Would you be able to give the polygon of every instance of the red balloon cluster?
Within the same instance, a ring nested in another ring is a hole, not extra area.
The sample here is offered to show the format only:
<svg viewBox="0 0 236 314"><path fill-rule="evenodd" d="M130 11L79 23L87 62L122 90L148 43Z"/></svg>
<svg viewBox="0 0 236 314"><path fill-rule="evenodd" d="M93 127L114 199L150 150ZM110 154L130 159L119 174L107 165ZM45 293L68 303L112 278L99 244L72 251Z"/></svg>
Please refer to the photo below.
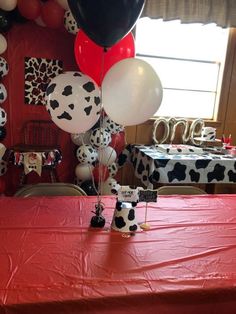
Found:
<svg viewBox="0 0 236 314"><path fill-rule="evenodd" d="M62 7L54 0L49 0L45 2L41 2L40 0L18 0L18 9L21 15L26 18L30 20L34 20L40 17L47 27L56 29L57 28L61 27L63 25L64 11Z"/></svg>
<svg viewBox="0 0 236 314"><path fill-rule="evenodd" d="M130 33L113 46L105 51L103 47L99 46L95 43L80 29L75 39L74 51L77 64L81 71L85 74L89 76L100 86L102 82L103 78L109 69L116 63L126 58L133 58L135 55L135 48L134 39L132 33Z"/></svg>

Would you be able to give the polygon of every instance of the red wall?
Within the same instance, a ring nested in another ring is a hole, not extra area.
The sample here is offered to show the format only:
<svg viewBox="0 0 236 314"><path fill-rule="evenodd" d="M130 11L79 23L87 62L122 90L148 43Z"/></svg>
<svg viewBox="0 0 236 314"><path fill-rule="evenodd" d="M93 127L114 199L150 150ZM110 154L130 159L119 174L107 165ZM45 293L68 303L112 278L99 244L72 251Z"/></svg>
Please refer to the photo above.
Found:
<svg viewBox="0 0 236 314"><path fill-rule="evenodd" d="M41 27L32 22L28 22L24 24L15 24L6 36L8 44L7 50L3 57L7 60L10 69L8 75L2 79L8 93L8 98L1 106L6 110L8 117L6 125L7 131L7 135L2 143L8 148L13 145L21 142L21 129L23 124L26 120L39 119L48 120L50 118L44 106L39 106L29 105L24 103L24 57L36 57L63 60L63 71L73 70L77 70L73 52L73 45L75 37L64 30L54 30L47 28ZM70 135L60 130L60 144L62 148L62 152L63 158L62 162L58 167L58 174L61 182L73 182L74 178L74 170L76 163L74 155L75 146L70 139ZM19 182L19 170L15 167L10 166L4 177L7 184L7 195L14 193ZM34 175L31 179L39 182L46 179Z"/></svg>

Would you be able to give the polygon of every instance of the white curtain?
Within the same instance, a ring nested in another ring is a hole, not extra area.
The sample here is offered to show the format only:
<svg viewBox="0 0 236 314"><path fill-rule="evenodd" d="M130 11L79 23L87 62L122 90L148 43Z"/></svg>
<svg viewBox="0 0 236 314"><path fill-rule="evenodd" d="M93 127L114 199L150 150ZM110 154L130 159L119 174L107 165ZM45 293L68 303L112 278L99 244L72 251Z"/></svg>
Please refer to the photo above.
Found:
<svg viewBox="0 0 236 314"><path fill-rule="evenodd" d="M163 20L169 20L180 19L182 23L192 23L197 22L205 24L210 23L215 23L220 26L225 27L236 27L236 0L146 0L145 6L143 11L142 16L147 16L151 18L163 18Z"/></svg>

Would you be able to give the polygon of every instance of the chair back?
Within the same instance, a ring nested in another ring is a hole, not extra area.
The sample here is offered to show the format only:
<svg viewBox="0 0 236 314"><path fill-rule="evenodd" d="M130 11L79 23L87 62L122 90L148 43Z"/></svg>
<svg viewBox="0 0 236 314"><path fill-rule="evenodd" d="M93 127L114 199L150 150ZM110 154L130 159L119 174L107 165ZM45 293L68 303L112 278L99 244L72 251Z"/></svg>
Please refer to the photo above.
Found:
<svg viewBox="0 0 236 314"><path fill-rule="evenodd" d="M182 195L194 195L207 194L205 191L197 187L191 186L164 186L157 189L158 195L175 195L173 194Z"/></svg>
<svg viewBox="0 0 236 314"><path fill-rule="evenodd" d="M25 123L23 127L23 133L24 139L23 137L24 143L22 144L35 146L52 147L57 147L58 141L59 128L51 121L41 120L30 120L26 122Z"/></svg>
<svg viewBox="0 0 236 314"><path fill-rule="evenodd" d="M14 196L20 197L24 197L24 198L32 196L83 196L87 195L81 188L73 184L65 183L40 183L36 184L23 187L16 192Z"/></svg>

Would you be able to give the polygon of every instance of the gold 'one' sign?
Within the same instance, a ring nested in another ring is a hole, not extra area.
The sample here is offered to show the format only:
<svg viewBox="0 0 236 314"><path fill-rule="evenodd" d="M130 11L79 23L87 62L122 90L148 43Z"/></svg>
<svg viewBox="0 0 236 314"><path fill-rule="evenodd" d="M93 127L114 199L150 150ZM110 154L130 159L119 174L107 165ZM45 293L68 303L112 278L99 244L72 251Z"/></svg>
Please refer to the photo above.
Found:
<svg viewBox="0 0 236 314"><path fill-rule="evenodd" d="M153 140L155 144L169 143L173 142L176 135L176 132L177 128L181 128L182 134L181 132L182 141L185 145L188 141L189 142L195 145L200 145L199 141L195 141L194 137L200 136L202 128L206 125L202 119L194 119L191 124L189 120L182 118L170 118L160 117L155 120L153 127ZM161 124L164 128L164 132L162 136L162 137L157 139L157 132L158 128Z"/></svg>

